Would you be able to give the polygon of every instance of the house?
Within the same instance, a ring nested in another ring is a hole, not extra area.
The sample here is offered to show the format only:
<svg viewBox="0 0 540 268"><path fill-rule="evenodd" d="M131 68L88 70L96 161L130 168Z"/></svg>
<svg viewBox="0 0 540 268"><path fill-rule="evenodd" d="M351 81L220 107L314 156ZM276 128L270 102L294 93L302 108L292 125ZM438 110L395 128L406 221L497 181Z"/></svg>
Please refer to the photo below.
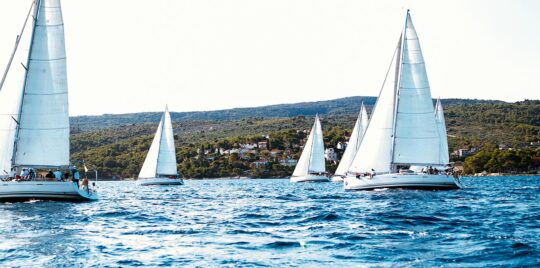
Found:
<svg viewBox="0 0 540 268"><path fill-rule="evenodd" d="M282 151L278 149L274 149L270 151L270 155L275 158L276 157L280 155L281 155Z"/></svg>
<svg viewBox="0 0 540 268"><path fill-rule="evenodd" d="M296 166L298 161L295 159L283 159L279 161L280 165L285 166L293 167Z"/></svg>
<svg viewBox="0 0 540 268"><path fill-rule="evenodd" d="M478 148L473 148L469 149L459 149L453 152L452 154L457 156L460 157L465 157L470 156L478 152Z"/></svg>
<svg viewBox="0 0 540 268"><path fill-rule="evenodd" d="M251 150L252 149L257 148L258 144L252 143L253 144L247 143L249 144L240 144L240 148L245 149Z"/></svg>
<svg viewBox="0 0 540 268"><path fill-rule="evenodd" d="M333 148L328 148L326 149L325 150L325 158L330 161L337 161L337 154Z"/></svg>
<svg viewBox="0 0 540 268"><path fill-rule="evenodd" d="M268 142L266 141L260 141L262 142L258 142L258 145L259 149L267 149L268 147Z"/></svg>
<svg viewBox="0 0 540 268"><path fill-rule="evenodd" d="M251 163L251 167L257 168L266 167L269 163L268 161L264 160L258 160L256 161Z"/></svg>

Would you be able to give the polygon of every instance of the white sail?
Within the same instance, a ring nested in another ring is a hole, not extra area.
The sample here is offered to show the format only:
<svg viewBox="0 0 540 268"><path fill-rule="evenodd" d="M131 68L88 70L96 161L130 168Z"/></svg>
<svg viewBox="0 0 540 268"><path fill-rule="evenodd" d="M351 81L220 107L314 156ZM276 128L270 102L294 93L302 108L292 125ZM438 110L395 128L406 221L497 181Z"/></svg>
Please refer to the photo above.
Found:
<svg viewBox="0 0 540 268"><path fill-rule="evenodd" d="M434 164L439 162L439 141L436 123L433 117L434 112L432 99L427 75L419 41L409 13L407 13L405 28L402 34L403 45L402 50L400 76L397 98L397 110L395 124L393 159L393 164Z"/></svg>
<svg viewBox="0 0 540 268"><path fill-rule="evenodd" d="M69 166L69 132L68 93L63 19L59 0L42 0L37 2L37 10L27 66L28 70L26 76L19 118L19 126L15 148L15 160L14 165L23 166Z"/></svg>
<svg viewBox="0 0 540 268"><path fill-rule="evenodd" d="M323 136L321 124L318 116L316 116L315 121L309 135L300 158L296 166L292 176L294 177L305 176L311 173L325 173L324 145Z"/></svg>
<svg viewBox="0 0 540 268"><path fill-rule="evenodd" d="M449 154L447 136L443 108L440 99L438 99L436 105L435 112L435 116L439 137L439 164L444 165L449 164Z"/></svg>
<svg viewBox="0 0 540 268"><path fill-rule="evenodd" d="M155 135L140 172L139 174L139 178L154 178L160 175L177 175L176 156L175 150L173 130L170 115L167 108L160 121Z"/></svg>
<svg viewBox="0 0 540 268"><path fill-rule="evenodd" d="M4 177L8 175L12 165L14 144L17 125L16 121L19 113L23 87L26 73L25 67L27 63L32 30L29 26L31 21L30 15L26 20L23 28L19 36L17 36L11 61L6 68L4 79L0 89L0 177Z"/></svg>
<svg viewBox="0 0 540 268"><path fill-rule="evenodd" d="M348 170L358 150L367 127L368 121L368 117L367 112L363 103L362 103L360 111L347 146L345 151L337 168L334 175L342 176L346 176Z"/></svg>
<svg viewBox="0 0 540 268"><path fill-rule="evenodd" d="M390 172L391 160L392 140L396 84L397 68L399 59L400 45L400 41L393 57L381 90L374 108L362 141L354 158L349 169L349 173L362 173L371 171L372 168L377 172Z"/></svg>
<svg viewBox="0 0 540 268"><path fill-rule="evenodd" d="M324 144L322 128L318 115L317 115L315 119L314 132L312 150L311 154L311 158L309 166L309 173L325 173L326 169L325 165L324 148Z"/></svg>
<svg viewBox="0 0 540 268"><path fill-rule="evenodd" d="M173 128L171 120L170 114L167 108L166 108L164 116L164 120L163 129L161 135L160 147L158 159L157 170L157 174L162 175L178 175L177 168L176 155L174 139Z"/></svg>

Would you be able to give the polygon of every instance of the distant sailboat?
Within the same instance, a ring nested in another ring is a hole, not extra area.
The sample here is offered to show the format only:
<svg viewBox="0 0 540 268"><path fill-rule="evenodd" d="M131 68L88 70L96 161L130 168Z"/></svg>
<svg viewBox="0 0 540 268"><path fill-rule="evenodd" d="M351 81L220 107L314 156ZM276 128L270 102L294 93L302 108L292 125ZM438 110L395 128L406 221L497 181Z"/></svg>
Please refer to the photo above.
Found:
<svg viewBox="0 0 540 268"><path fill-rule="evenodd" d="M435 110L435 116L439 137L439 166L444 166L449 164L449 156L448 152L449 152L448 146L447 135L444 116L443 107L439 98L436 103Z"/></svg>
<svg viewBox="0 0 540 268"><path fill-rule="evenodd" d="M446 137L446 133L442 133L440 125L440 119L436 119L427 75L419 41L409 13L407 11L405 26L400 38L384 83L378 98L365 134L357 153L350 167L344 184L346 190L366 190L380 188L418 188L441 189L455 189L460 187L458 179L451 174L445 174L437 172L426 173L411 171L410 166L417 166L428 167L443 164L442 154L448 154L447 149L444 153L441 148L448 145L440 136Z"/></svg>
<svg viewBox="0 0 540 268"><path fill-rule="evenodd" d="M141 185L182 185L183 181L180 177L177 170L176 154L175 147L173 129L170 114L167 107L158 126L157 130L138 177L138 183Z"/></svg>
<svg viewBox="0 0 540 268"><path fill-rule="evenodd" d="M2 79L0 97L0 137L1 141L0 160L1 175L6 181L0 182L0 200L52 199L81 201L97 199L97 192L86 189L80 189L76 183L69 181L52 181L28 177L14 180L15 175L21 170L30 169L66 169L70 167L70 131L68 107L68 92L64 29L60 0L37 0L33 3L20 35L17 37L14 51ZM29 17L33 18L32 35L24 34ZM29 44L29 51L18 49L25 39Z"/></svg>
<svg viewBox="0 0 540 268"><path fill-rule="evenodd" d="M367 128L369 118L365 107L363 103L362 103L360 111L350 138L348 144L339 164L332 179L332 182L343 182L343 180L346 176L349 168L357 152L361 142L363 136Z"/></svg>
<svg viewBox="0 0 540 268"><path fill-rule="evenodd" d="M330 180L326 176L326 172L324 152L324 145L322 127L318 115L316 115L314 123L300 158L290 179L291 182L327 182Z"/></svg>

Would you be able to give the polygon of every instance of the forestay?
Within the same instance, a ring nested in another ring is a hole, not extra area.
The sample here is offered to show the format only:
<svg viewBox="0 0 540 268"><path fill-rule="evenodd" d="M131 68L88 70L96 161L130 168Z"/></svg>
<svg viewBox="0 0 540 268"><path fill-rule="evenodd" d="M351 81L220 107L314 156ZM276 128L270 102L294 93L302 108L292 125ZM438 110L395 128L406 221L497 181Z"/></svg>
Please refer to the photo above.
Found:
<svg viewBox="0 0 540 268"><path fill-rule="evenodd" d="M15 165L22 166L69 166L69 130L68 93L63 19L59 0L42 0L37 2L37 9L33 31L33 36L29 54L28 69L25 80L19 118L18 140L15 145Z"/></svg>

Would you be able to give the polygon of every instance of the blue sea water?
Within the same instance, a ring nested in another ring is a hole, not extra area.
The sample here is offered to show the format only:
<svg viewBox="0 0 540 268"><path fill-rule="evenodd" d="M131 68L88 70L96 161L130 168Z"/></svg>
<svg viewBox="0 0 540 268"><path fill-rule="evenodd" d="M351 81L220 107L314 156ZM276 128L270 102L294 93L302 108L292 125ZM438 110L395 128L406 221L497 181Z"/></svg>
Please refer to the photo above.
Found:
<svg viewBox="0 0 540 268"><path fill-rule="evenodd" d="M218 267L295 267L422 266L463 267L494 266L540 266L540 177L486 177L482 178L463 178L466 189L450 191L387 190L359 192L344 192L340 184L327 183L309 184L293 184L286 180L218 180L186 181L186 185L174 187L161 186L153 187L136 186L133 182L99 182L100 200L92 203L70 203L37 201L21 203L0 203L0 266L72 267L77 266L104 267L159 266Z"/></svg>

